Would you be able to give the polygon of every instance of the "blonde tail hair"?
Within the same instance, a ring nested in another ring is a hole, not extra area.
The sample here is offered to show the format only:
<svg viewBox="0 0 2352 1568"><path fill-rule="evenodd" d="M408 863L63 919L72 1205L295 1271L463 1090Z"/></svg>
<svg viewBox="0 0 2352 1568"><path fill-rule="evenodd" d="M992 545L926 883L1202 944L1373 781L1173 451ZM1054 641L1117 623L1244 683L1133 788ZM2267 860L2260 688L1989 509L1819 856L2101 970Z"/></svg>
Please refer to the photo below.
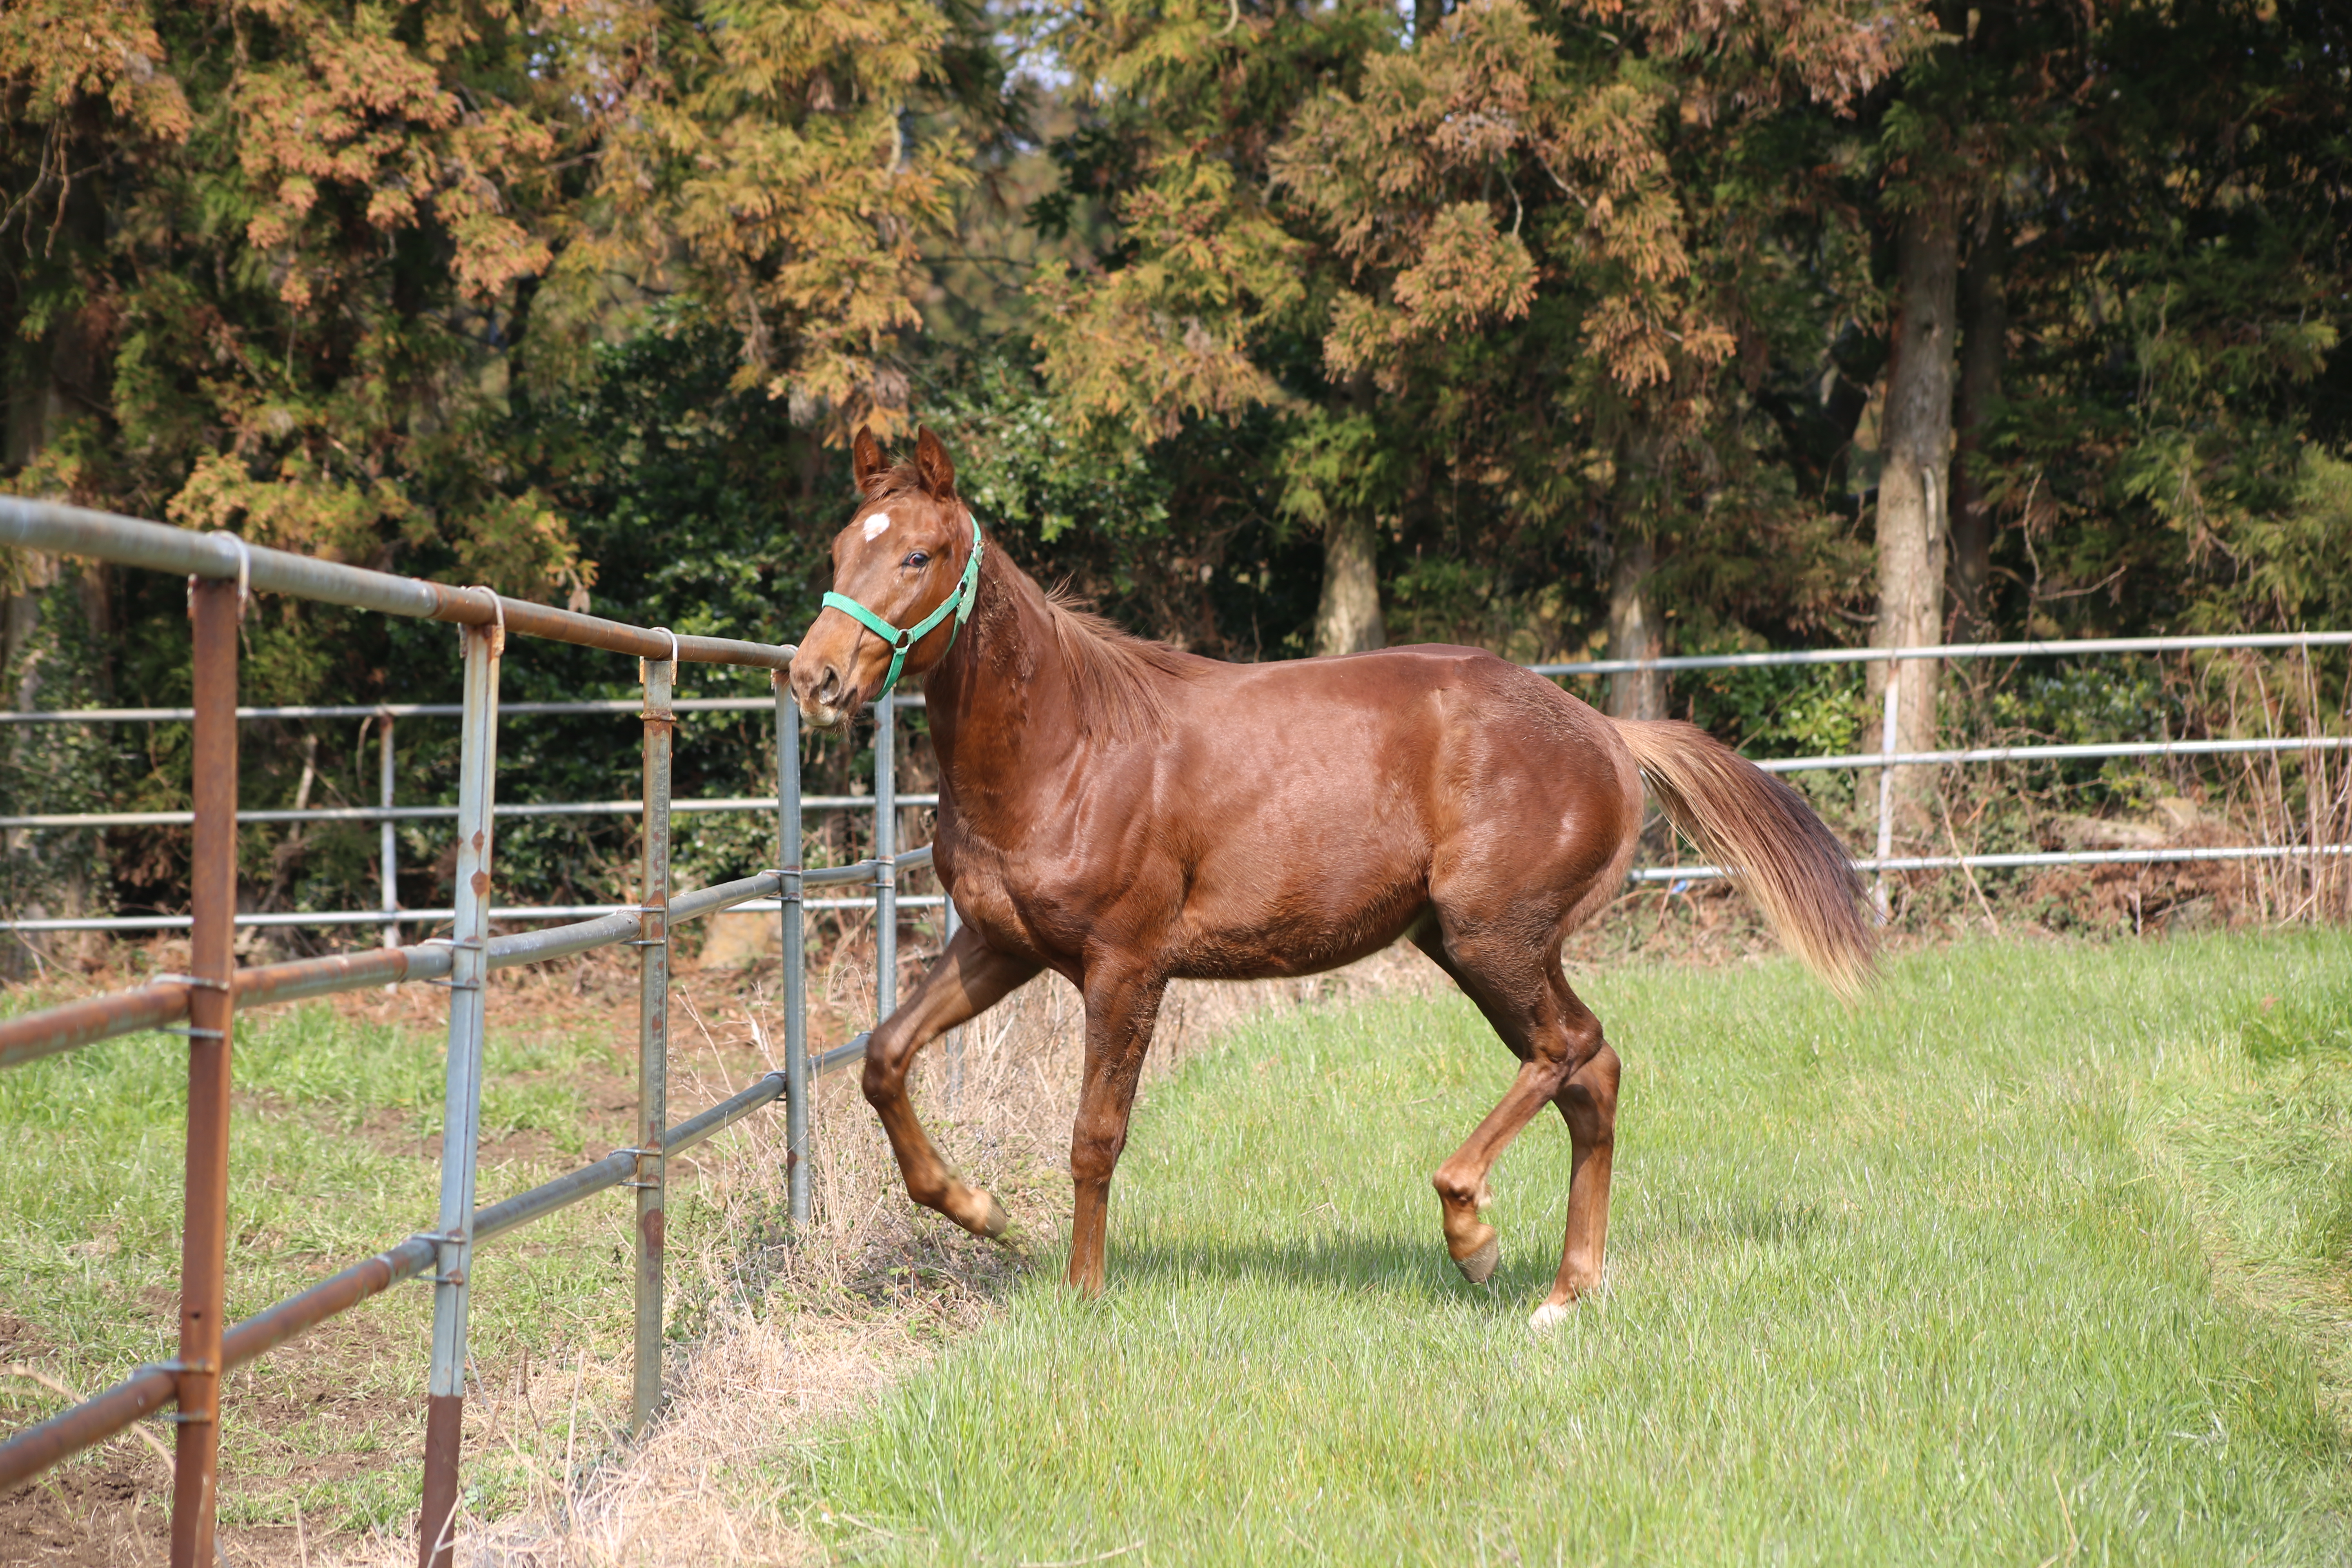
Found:
<svg viewBox="0 0 2352 1568"><path fill-rule="evenodd" d="M1612 721L1666 816L1759 903L1777 937L1840 996L1853 1001L1875 975L1876 930L1861 908L1862 884L1843 845L1794 789L1751 763L1694 725L1675 721Z"/></svg>

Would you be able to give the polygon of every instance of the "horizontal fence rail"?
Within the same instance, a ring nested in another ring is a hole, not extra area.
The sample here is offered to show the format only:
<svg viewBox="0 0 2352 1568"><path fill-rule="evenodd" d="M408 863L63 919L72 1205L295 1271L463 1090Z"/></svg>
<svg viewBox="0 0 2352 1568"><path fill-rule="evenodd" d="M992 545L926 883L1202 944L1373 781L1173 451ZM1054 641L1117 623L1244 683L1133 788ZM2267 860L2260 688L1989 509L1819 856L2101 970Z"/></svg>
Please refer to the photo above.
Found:
<svg viewBox="0 0 2352 1568"><path fill-rule="evenodd" d="M1526 668L1546 676L1588 676L1707 669L1788 667L1933 659L2017 658L2245 649L2286 649L2352 646L2352 631L2311 631L2289 633L2068 639L1768 651L1712 655L1673 656L1643 660L1604 660L1536 664Z"/></svg>
<svg viewBox="0 0 2352 1568"><path fill-rule="evenodd" d="M220 1393L226 1373L406 1279L426 1279L435 1297L418 1545L424 1568L447 1568L457 1500L472 1248L591 1195L619 1187L635 1193L636 1371L630 1430L641 1433L661 1401L666 1162L769 1104L785 1105L791 1217L807 1219L807 1101L814 1078L862 1057L867 1035L813 1057L806 1047L803 921L808 908L872 909L879 957L893 963L898 905L942 905L939 895L899 899L901 876L930 866L929 847L892 854L896 808L936 798L896 795L889 768L892 703L880 703L874 795L803 797L799 788L799 714L779 682L794 649L635 626L490 594L396 576L74 508L0 497L0 542L189 575L194 651L193 707L1 714L4 722L188 722L194 726L196 797L193 812L10 817L5 827L192 825L195 874L189 914L96 921L103 929L190 929L190 973L0 1021L0 1068L124 1036L163 1030L186 1037L191 1072L179 1353L0 1443L0 1487L13 1486L151 1414L176 1405L171 1562L179 1568L214 1562ZM450 1007L438 1220L425 1230L236 1325L223 1328L229 1210L227 1142L233 1020L250 1008L402 982L446 986ZM639 952L639 1142L501 1203L475 1203L487 993L494 972L625 943ZM251 589L457 623L462 629L463 704L240 709L236 702L240 620ZM637 657L640 700L512 705L504 711L632 714L644 727L645 787L640 800L499 807L495 798L499 662L509 636L540 637ZM785 958L785 1068L674 1126L667 1119L668 936L676 925L730 910L778 917ZM639 904L536 909L493 906L494 829L499 817L624 814L642 820L645 852ZM235 836L240 822L376 822L383 833L386 908L364 912L236 911ZM244 719L373 718L382 727L380 805L300 812L238 811L236 727ZM668 795L677 716L711 710L773 715L776 795L676 803ZM753 875L691 891L669 893L668 821L675 811L774 813L778 864ZM404 717L457 718L462 744L457 805L396 807L391 723ZM456 903L449 910L398 910L392 897L392 823L437 817L457 826ZM237 924L383 923L388 945L374 950L239 968L229 942ZM803 810L874 810L877 855L845 867L800 865ZM675 700L671 690L680 659L770 671L770 699ZM399 923L447 921L450 935L401 947ZM9 921L15 931L89 929L91 921ZM492 920L570 922L493 935ZM871 897L811 899L809 892L856 889ZM884 1017L896 989L887 977L876 988Z"/></svg>
<svg viewBox="0 0 2352 1568"><path fill-rule="evenodd" d="M2352 853L2352 844L2331 844L2317 846L2257 846L1998 853L1949 856L1863 858L1852 862L1857 871L1880 872L1948 869L1995 869L2078 865L2147 865L2335 858ZM1628 874L1631 880L1646 883L1674 883L1734 878L1738 872L1714 864L1641 868Z"/></svg>
<svg viewBox="0 0 2352 1568"><path fill-rule="evenodd" d="M1539 664L1526 668L1549 677L1598 676L1635 672L1839 665L1917 658L2006 658L2352 647L2352 632L2310 632L1932 645L1910 647L1818 649ZM1880 751L1759 760L1764 771L1780 774L1915 766L2327 752L2352 749L2352 736L2305 735L2074 743L2040 743L1905 752L1892 748L1895 693L1886 696L1885 743ZM1891 851L1891 775L1882 775L1879 853L1854 859L1857 871L2003 868L2079 864L2145 864L2206 859L2272 860L2315 853L2308 847L2252 847L2227 854L2178 849L2051 851L2000 856L1895 857ZM240 926L325 928L446 922L454 911L440 909L394 910L388 904L375 910L264 911L238 915ZM376 806L239 811L240 824L455 820L456 805L395 806L387 801ZM168 931L187 928L188 916L137 915L0 920L0 931L32 932ZM0 816L0 830L188 825L190 812L49 814ZM394 704L372 706L244 708L240 719L442 717L460 714L457 704ZM0 713L0 722L157 722L186 720L193 710L155 708ZM497 817L635 816L642 802L613 801L518 804L494 807ZM780 809L775 797L738 796L672 801L672 813L757 813ZM636 702L606 700L518 704L503 711L545 714L633 714ZM1729 874L1719 867L1640 867L1628 873L1634 885L1714 879ZM566 919L606 911L618 906L510 906L492 912L500 921ZM803 810L873 812L886 803L880 794L801 797ZM767 710L771 701L745 697L676 700L676 711L748 712ZM937 807L936 792L888 795L890 806ZM892 900L900 908L940 908L944 898L921 894ZM865 908L862 899L806 900L813 910ZM387 831L381 875L389 887L395 870ZM920 693L890 698L889 709L923 706Z"/></svg>
<svg viewBox="0 0 2352 1568"><path fill-rule="evenodd" d="M140 988L0 1020L0 1068L124 1035L154 1029L185 1016L195 985L177 976ZM402 948L368 951L238 969L231 994L238 1009L290 1002L406 981L440 979L449 974L456 949L445 940ZM577 954L625 941L635 932L641 907L625 905L578 924L489 939L483 949L492 970ZM782 872L772 872L676 896L667 905L667 920L674 925L728 910L786 907L773 900L786 883ZM797 875L803 888L874 882L881 863L869 860L847 867L803 870ZM900 871L929 865L929 847L896 858Z"/></svg>
<svg viewBox="0 0 2352 1568"><path fill-rule="evenodd" d="M338 822L455 821L459 812L456 805L240 810L236 815L239 824L318 824ZM142 813L57 814L0 817L0 828L24 827L67 828L141 826L188 826L194 822L193 811ZM561 816L635 816L642 814L642 802L613 800L572 803L523 803L495 807L495 817L518 819ZM780 805L774 797L695 797L670 803L672 812L772 814ZM872 810L876 803L871 795L803 796L802 808L812 811ZM911 794L898 797L896 804L903 807L937 806L936 794Z"/></svg>
<svg viewBox="0 0 2352 1568"><path fill-rule="evenodd" d="M421 1233L236 1324L223 1335L222 1372L234 1372L317 1325L431 1268L439 1238ZM16 1435L0 1447L0 1490L20 1484L75 1453L103 1441L172 1403L176 1384L173 1369L149 1365L98 1395ZM628 1181L635 1171L637 1150L621 1150L515 1196L474 1211L471 1238L478 1246ZM787 1073L777 1070L667 1131L661 1144L667 1154L681 1154L786 1094ZM862 1059L868 1036L862 1034L811 1063L811 1073L819 1077Z"/></svg>
<svg viewBox="0 0 2352 1568"><path fill-rule="evenodd" d="M793 648L723 638L679 636L497 595L485 588L456 587L253 545L226 533L201 533L57 503L0 496L0 543L234 584L241 590L273 593L407 617L438 620L632 655L639 658L731 665L775 670L788 668Z"/></svg>

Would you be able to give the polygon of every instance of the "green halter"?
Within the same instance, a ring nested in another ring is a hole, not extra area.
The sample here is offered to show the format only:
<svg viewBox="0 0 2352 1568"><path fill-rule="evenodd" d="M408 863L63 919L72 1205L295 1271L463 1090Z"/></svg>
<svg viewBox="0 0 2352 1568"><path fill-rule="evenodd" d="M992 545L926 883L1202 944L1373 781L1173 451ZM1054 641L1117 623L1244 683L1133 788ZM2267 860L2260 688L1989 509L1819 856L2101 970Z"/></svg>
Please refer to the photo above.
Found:
<svg viewBox="0 0 2352 1568"><path fill-rule="evenodd" d="M981 527L974 517L972 549L955 592L914 627L902 632L858 602L837 592L827 592L822 598L823 606L843 610L882 638L893 650L888 673L876 698L887 697L896 687L908 650L935 629L952 610L955 622L949 647L952 648L955 634L969 618L974 605L982 549Z"/></svg>

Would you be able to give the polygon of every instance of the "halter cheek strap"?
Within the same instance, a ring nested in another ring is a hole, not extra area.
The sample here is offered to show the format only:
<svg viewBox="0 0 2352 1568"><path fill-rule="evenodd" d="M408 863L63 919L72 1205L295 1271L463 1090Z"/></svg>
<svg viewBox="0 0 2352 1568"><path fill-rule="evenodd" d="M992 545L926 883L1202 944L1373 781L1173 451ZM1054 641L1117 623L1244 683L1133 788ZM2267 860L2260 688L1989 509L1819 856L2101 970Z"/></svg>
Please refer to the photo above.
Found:
<svg viewBox="0 0 2352 1568"><path fill-rule="evenodd" d="M823 606L843 610L882 638L893 649L888 673L877 696L887 697L898 683L907 653L952 613L955 621L949 646L951 650L955 637L969 618L974 604L982 551L982 538L976 517L972 519L973 537L968 561L954 592L915 626L902 631L850 596L828 591L822 599Z"/></svg>

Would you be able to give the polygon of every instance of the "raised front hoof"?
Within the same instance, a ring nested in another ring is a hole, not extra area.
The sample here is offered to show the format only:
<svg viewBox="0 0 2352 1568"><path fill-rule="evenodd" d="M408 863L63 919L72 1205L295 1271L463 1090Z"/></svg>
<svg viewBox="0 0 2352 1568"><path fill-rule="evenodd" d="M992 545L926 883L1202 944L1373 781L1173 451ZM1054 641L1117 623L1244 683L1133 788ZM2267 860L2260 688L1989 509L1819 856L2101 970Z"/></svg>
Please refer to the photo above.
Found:
<svg viewBox="0 0 2352 1568"><path fill-rule="evenodd" d="M1455 1265L1466 1280L1475 1285L1483 1285L1489 1280L1496 1269L1499 1259L1499 1247L1497 1236L1490 1230L1485 1240L1467 1255L1454 1258Z"/></svg>

